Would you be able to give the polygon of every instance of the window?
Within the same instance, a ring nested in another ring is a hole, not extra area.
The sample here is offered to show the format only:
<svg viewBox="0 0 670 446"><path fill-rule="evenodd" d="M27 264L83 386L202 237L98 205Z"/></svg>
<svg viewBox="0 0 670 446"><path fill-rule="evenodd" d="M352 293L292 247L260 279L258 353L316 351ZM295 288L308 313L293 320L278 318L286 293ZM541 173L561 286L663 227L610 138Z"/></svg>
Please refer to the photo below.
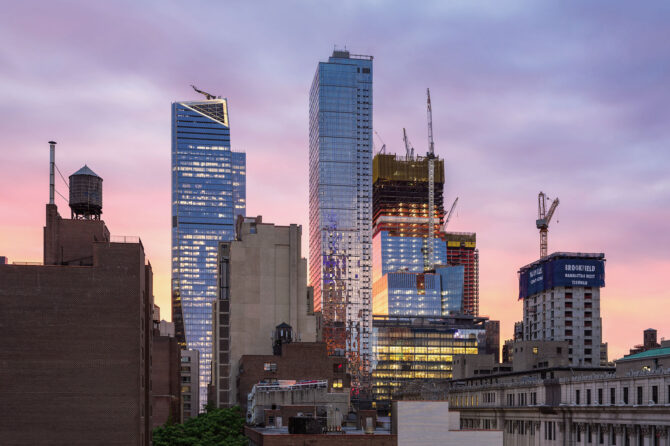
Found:
<svg viewBox="0 0 670 446"><path fill-rule="evenodd" d="M551 421L553 422L545 422L545 440L554 440L556 437L555 426L555 422Z"/></svg>
<svg viewBox="0 0 670 446"><path fill-rule="evenodd" d="M339 379L334 379L332 382L332 388L336 389L340 389L343 388L343 380L338 378Z"/></svg>
<svg viewBox="0 0 670 446"><path fill-rule="evenodd" d="M264 363L264 371L276 372L277 370L277 364L275 363Z"/></svg>
<svg viewBox="0 0 670 446"><path fill-rule="evenodd" d="M344 364L342 363L337 363L333 364L333 372L336 373L340 373L344 372Z"/></svg>
<svg viewBox="0 0 670 446"><path fill-rule="evenodd" d="M580 405L580 391L578 388L575 392L575 401L577 405Z"/></svg>
<svg viewBox="0 0 670 446"><path fill-rule="evenodd" d="M615 388L611 388L610 391L610 405L614 405L616 404L615 397Z"/></svg>
<svg viewBox="0 0 670 446"><path fill-rule="evenodd" d="M587 405L591 405L591 389L587 389L586 394L586 403Z"/></svg>
<svg viewBox="0 0 670 446"><path fill-rule="evenodd" d="M658 404L658 386L652 386L652 397L651 399L654 404Z"/></svg>
<svg viewBox="0 0 670 446"><path fill-rule="evenodd" d="M643 390L642 386L638 386L637 389L637 405L642 405L643 403Z"/></svg>
<svg viewBox="0 0 670 446"><path fill-rule="evenodd" d="M533 350L533 354L537 355L538 353L538 347L533 347L532 352Z"/></svg>
<svg viewBox="0 0 670 446"><path fill-rule="evenodd" d="M624 404L628 404L629 402L629 394L628 390L630 390L626 387L627 388L623 388L623 400Z"/></svg>
<svg viewBox="0 0 670 446"><path fill-rule="evenodd" d="M603 389L601 388L597 390L598 394L598 404L601 405L603 404Z"/></svg>

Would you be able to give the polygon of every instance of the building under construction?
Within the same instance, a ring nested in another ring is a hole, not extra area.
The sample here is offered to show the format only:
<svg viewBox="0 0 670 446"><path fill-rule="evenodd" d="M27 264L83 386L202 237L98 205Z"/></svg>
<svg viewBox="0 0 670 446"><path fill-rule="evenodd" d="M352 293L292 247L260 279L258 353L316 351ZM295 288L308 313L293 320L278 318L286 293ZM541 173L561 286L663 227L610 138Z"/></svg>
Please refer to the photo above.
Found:
<svg viewBox="0 0 670 446"><path fill-rule="evenodd" d="M479 254L476 244L476 233L469 233L447 232L439 235L446 242L447 264L451 266L462 265L464 268L463 285L462 313L474 316L479 316Z"/></svg>
<svg viewBox="0 0 670 446"><path fill-rule="evenodd" d="M422 157L404 157L388 154L377 154L373 160L373 238L381 231L387 231L391 236L414 237L426 238L429 234L428 225L429 211L428 207L429 189L429 181L428 158ZM433 211L435 220L432 236L437 234L444 218L443 194L444 177L444 160L434 159L434 207Z"/></svg>

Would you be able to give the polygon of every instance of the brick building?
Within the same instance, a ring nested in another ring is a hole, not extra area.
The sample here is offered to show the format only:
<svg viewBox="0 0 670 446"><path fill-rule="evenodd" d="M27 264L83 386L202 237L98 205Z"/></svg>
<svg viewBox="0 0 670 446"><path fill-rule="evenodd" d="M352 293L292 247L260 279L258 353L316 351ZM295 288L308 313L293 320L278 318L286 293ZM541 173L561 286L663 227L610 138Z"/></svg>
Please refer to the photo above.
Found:
<svg viewBox="0 0 670 446"><path fill-rule="evenodd" d="M0 382L4 383L0 408L0 443L5 444L52 444L87 445L104 443L108 445L149 445L151 441L151 397L150 390L152 334L152 271L139 238L126 238L121 242L112 241L104 222L98 219L62 219L54 203L46 206L47 221L44 230L44 263L40 265L0 265L0 323L3 343L0 352Z"/></svg>
<svg viewBox="0 0 670 446"><path fill-rule="evenodd" d="M180 347L175 336L174 324L160 319L158 307L154 305L154 325L153 334L151 382L152 406L151 414L153 427L164 425L167 421L177 423L182 422L181 390L181 373L180 366L181 360Z"/></svg>
<svg viewBox="0 0 670 446"><path fill-rule="evenodd" d="M308 380L327 379L329 391L350 388L350 377L346 372L346 360L343 356L339 357L328 356L326 344L322 342L297 342L282 345L281 354L277 355L243 355L240 359L239 373L237 378L238 398L243 409L246 409L247 396L254 385L262 381L267 382L282 380Z"/></svg>

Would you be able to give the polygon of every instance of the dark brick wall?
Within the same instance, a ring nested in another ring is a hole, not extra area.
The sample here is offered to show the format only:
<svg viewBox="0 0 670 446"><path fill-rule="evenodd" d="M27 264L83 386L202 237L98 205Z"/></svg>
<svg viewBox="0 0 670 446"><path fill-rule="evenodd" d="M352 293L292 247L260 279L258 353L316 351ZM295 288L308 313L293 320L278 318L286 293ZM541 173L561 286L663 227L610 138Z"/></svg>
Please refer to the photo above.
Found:
<svg viewBox="0 0 670 446"><path fill-rule="evenodd" d="M95 266L40 266L0 265L0 322L2 341L0 360L0 381L2 388L2 403L0 407L0 444L144 445L150 442L149 388L151 341L151 311L153 306L150 283L151 270L146 268L142 244L93 243L92 250Z"/></svg>
<svg viewBox="0 0 670 446"><path fill-rule="evenodd" d="M180 361L180 349L175 337L160 336L158 331L154 330L153 337L151 381L152 406L152 426L156 427L165 424L169 419L176 423L181 422Z"/></svg>
<svg viewBox="0 0 670 446"><path fill-rule="evenodd" d="M247 396L254 384L265 379L290 380L308 380L327 379L330 388L334 379L342 379L344 389L348 389L350 385L350 377L346 372L345 357L328 357L326 343L316 342L311 343L305 342L296 342L282 345L282 355L242 355L240 362L240 373L238 377L238 400L241 406L246 410ZM277 363L277 370L273 372L264 370L264 363ZM335 364L342 364L341 368L336 368Z"/></svg>

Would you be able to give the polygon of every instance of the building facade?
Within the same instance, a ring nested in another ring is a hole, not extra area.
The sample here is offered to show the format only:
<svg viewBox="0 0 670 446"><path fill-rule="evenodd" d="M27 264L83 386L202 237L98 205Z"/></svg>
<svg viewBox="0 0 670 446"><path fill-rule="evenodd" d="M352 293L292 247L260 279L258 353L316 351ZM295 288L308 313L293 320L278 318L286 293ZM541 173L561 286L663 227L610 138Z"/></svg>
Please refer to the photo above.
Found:
<svg viewBox="0 0 670 446"><path fill-rule="evenodd" d="M616 360L616 368L552 367L523 372L482 375L452 382L449 397L451 407L461 412L462 427L472 429L504 429L504 445L583 445L598 444L627 446L670 446L670 348L663 348Z"/></svg>
<svg viewBox="0 0 670 446"><path fill-rule="evenodd" d="M445 380L452 378L452 366L453 356L461 354L476 355L485 348L485 319L468 316L440 317L435 318L423 317L375 316L373 322L373 366L372 379L374 399L379 410L389 410L391 399L397 399L399 393L414 382L432 380Z"/></svg>
<svg viewBox="0 0 670 446"><path fill-rule="evenodd" d="M520 290L519 298L523 300L523 340L567 341L569 345L569 357L571 365L580 366L596 366L600 364L600 352L602 340L602 321L600 315L600 288L605 285L605 254L563 253L559 252L521 268L519 272Z"/></svg>
<svg viewBox="0 0 670 446"><path fill-rule="evenodd" d="M227 99L209 99L201 101L178 102L172 103L172 278L173 320L176 325L176 335L183 348L196 349L200 352L200 402L205 403L210 374L212 340L211 329L212 302L217 298L217 251L219 242L234 239L235 215L244 215L246 206L246 159L243 153L236 154L231 151L229 118Z"/></svg>
<svg viewBox="0 0 670 446"><path fill-rule="evenodd" d="M237 240L219 243L219 270L218 297L213 308L213 357L212 402L217 407L230 407L240 404L238 397L247 397L239 394L237 380L240 358L244 355L273 355L273 336L278 325L285 323L291 326L296 341L316 342L316 321L308 300L311 296L306 285L306 260L301 257L301 225L280 226L263 222L261 217L251 218L238 218Z"/></svg>
<svg viewBox="0 0 670 446"><path fill-rule="evenodd" d="M150 445L152 424L151 361L153 344L152 321L153 306L152 271L138 237L113 238L102 219L62 219L55 204L46 207L46 225L44 229L44 262L40 265L0 265L0 324L3 334L2 362L0 374L3 384L3 403L0 407L0 442L4 444L53 444L84 445L99 444L102 437L107 445Z"/></svg>
<svg viewBox="0 0 670 446"><path fill-rule="evenodd" d="M310 90L309 131L310 148L309 153L309 282L314 290L314 310L321 313L324 339L332 353L337 350L346 351L355 381L365 381L369 370L370 336L372 326L371 311L371 222L372 200L372 138L373 98L372 94L373 58L335 50L327 62L319 62Z"/></svg>
<svg viewBox="0 0 670 446"><path fill-rule="evenodd" d="M180 374L182 410L182 420L185 421L190 418L198 416L200 407L199 378L199 354L198 350L186 350L182 349L180 353L181 361Z"/></svg>
<svg viewBox="0 0 670 446"><path fill-rule="evenodd" d="M447 246L447 264L451 266L461 265L464 269L463 282L463 295L461 311L465 314L475 316L479 316L479 254L476 244L476 233L468 233L446 232L442 236Z"/></svg>

